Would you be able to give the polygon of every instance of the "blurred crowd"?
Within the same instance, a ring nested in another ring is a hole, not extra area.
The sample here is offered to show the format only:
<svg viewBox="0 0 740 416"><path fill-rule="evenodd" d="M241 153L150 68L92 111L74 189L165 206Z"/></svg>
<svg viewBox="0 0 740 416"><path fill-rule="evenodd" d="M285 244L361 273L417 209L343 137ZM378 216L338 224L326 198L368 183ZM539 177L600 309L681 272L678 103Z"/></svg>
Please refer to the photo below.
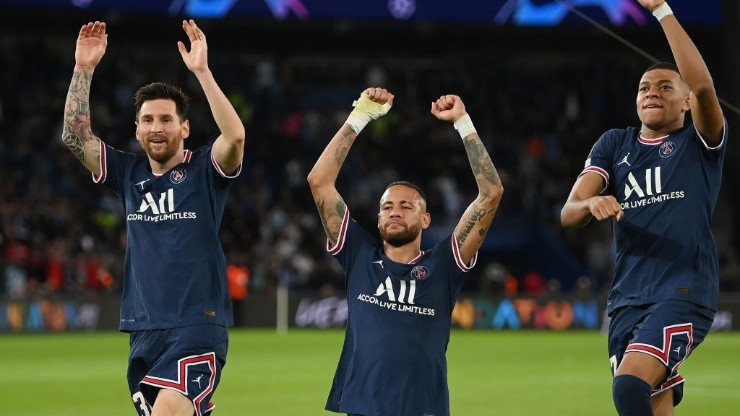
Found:
<svg viewBox="0 0 740 416"><path fill-rule="evenodd" d="M278 57L210 47L210 67L247 126L247 145L244 168L230 190L221 230L222 243L242 296L271 293L282 283L295 290L339 291L344 285L337 263L325 252L326 240L305 180L310 167L351 110L351 103L366 86L384 86L396 95L394 109L361 133L345 164L337 184L354 217L369 230L375 230L376 204L387 183L400 178L418 183L427 193L433 226L423 236L425 249L450 233L477 190L456 130L428 114L431 101L444 93L460 94L500 173L506 192L490 234L463 290L489 293L601 292L608 288L613 264L610 225L593 223L579 230L562 230L559 211L594 141L608 128L639 124L634 109L635 86L647 63L603 50L599 56L564 56L554 51L505 56L457 53L455 59L419 57L410 54L379 60L375 57L313 53ZM74 63L74 38L0 35L0 299L85 292L116 292L120 287L126 232L121 204L107 188L93 184L90 175L60 141L64 102ZM191 135L185 147L193 148L210 143L218 133L196 78L186 70L173 44L127 44L125 39L111 39L106 55L94 74L91 100L93 133L121 150L140 151L134 136L133 94L138 87L154 80L181 85L191 97ZM715 231L720 251L723 291L740 291L740 271L729 196L724 191L715 214Z"/></svg>

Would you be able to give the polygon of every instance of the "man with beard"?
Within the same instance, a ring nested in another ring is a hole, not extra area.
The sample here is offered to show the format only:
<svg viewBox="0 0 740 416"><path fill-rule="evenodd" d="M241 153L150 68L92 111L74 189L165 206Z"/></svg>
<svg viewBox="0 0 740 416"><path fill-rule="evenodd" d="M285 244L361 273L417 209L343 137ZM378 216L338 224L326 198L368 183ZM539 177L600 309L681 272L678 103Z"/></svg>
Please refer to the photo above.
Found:
<svg viewBox="0 0 740 416"><path fill-rule="evenodd" d="M190 416L208 414L214 407L210 400L219 381L226 357L228 338L227 329L233 322L226 277L226 260L217 236L229 184L240 173L245 139L245 129L236 112L216 82L208 66L206 37L193 20L183 21L183 28L190 41L190 52L181 41L177 46L186 66L196 77L202 87L220 133L211 146L205 146L193 151L184 149L184 141L190 134L190 125L187 117L188 97L176 86L155 82L141 88L135 93L136 136L145 154L134 154L115 150L91 132L89 99L92 74L105 53L107 42L106 23L93 21L82 26L77 39L74 70L65 105L62 140L92 174L93 180L110 188L121 198L126 214L128 235L119 330L130 333L128 381L135 408L141 416L156 415Z"/></svg>
<svg viewBox="0 0 740 416"><path fill-rule="evenodd" d="M417 185L404 181L390 183L381 197L377 223L382 241L378 241L353 220L335 185L341 167L356 137L369 122L387 113L395 97L383 88L368 88L361 95L348 119L331 140L308 175L308 181L327 236L327 251L336 257L345 271L348 308L348 320L344 345L326 406L327 410L355 415L445 416L450 414L445 353L449 339L452 311L466 272L474 266L478 250L482 244L500 201L503 189L499 176L459 97L445 94L431 104L431 113L440 120L453 122L462 139L479 191L477 198L469 205L452 234L427 251L421 251L421 233L431 224L425 195Z"/></svg>

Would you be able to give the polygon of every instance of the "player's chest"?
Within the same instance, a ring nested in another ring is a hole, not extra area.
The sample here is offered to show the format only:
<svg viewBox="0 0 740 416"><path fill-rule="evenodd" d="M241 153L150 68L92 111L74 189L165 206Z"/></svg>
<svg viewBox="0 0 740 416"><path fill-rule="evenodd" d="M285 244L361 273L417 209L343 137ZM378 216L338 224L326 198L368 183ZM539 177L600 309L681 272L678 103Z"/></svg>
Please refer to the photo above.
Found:
<svg viewBox="0 0 740 416"><path fill-rule="evenodd" d="M198 175L192 170L176 168L164 175L157 177L145 170L132 173L126 190L126 211L130 213L161 215L185 210L194 211L200 206L208 203L208 194L198 180Z"/></svg>
<svg viewBox="0 0 740 416"><path fill-rule="evenodd" d="M394 302L413 304L423 303L433 303L438 300L447 298L447 283L442 268L437 267L433 264L407 265L403 267L392 268L384 265L379 260L364 266L362 271L356 274L355 279L350 279L349 292L358 295L365 294L383 300Z"/></svg>
<svg viewBox="0 0 740 416"><path fill-rule="evenodd" d="M642 196L659 194L672 185L685 180L686 165L697 162L691 156L690 149L687 149L684 142L667 140L660 144L650 145L638 144L621 148L614 154L611 175L611 181L617 192L626 191L625 199L634 193Z"/></svg>

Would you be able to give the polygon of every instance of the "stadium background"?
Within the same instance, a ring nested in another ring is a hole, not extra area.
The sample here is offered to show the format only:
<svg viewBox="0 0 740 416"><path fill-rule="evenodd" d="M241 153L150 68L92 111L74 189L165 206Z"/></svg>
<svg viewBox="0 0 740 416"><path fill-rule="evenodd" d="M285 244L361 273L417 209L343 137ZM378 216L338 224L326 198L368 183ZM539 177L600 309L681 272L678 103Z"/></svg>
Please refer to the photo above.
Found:
<svg viewBox="0 0 740 416"><path fill-rule="evenodd" d="M324 238L305 180L308 169L348 113L349 104L366 85L384 85L398 96L393 111L363 133L339 179L339 187L355 217L372 231L378 196L387 182L400 178L417 182L428 192L433 222L422 243L427 248L452 228L476 189L454 131L428 114L428 103L443 92L461 95L501 174L507 191L477 265L464 287L465 301L456 314L456 325L467 327L566 326L597 328L612 269L612 247L609 224L591 224L584 229L564 230L559 226L559 210L593 142L605 129L638 124L634 106L634 86L651 58L671 60L670 52L656 21L631 0L573 2L582 6L569 11L561 1L470 1L466 2L391 0L339 5L328 1L155 1L145 2L25 0L0 2L0 89L0 187L1 301L0 332L115 327L126 230L120 207L113 194L93 183L59 140L61 114L73 63L74 39L80 24L90 20L108 21L109 48L94 77L91 100L94 132L115 147L135 150L132 94L140 85L157 79L182 85L192 97L190 148L209 142L217 133L201 91L176 51L182 16L196 16L208 37L211 68L247 125L248 137L244 171L232 188L220 235L230 263L238 325L342 326L343 318L342 280L338 266L324 251ZM701 2L675 1L674 9L703 53L724 103L731 131L738 116L740 66L735 50L738 40L738 2L714 0ZM723 301L720 328L730 329L736 304L731 293L740 290L738 199L733 197L739 178L738 149L730 144L714 226L720 254ZM621 41L643 48L640 54Z"/></svg>

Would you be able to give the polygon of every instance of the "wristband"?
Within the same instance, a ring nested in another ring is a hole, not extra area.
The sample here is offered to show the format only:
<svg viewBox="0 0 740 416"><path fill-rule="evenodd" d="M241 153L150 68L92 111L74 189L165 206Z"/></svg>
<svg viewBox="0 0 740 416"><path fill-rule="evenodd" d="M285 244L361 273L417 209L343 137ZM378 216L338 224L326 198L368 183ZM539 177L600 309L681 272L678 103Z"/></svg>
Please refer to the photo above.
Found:
<svg viewBox="0 0 740 416"><path fill-rule="evenodd" d="M454 122L453 126L459 133L462 139L464 139L471 134L477 133L475 128L469 115L466 114Z"/></svg>
<svg viewBox="0 0 740 416"><path fill-rule="evenodd" d="M355 100L352 104L354 108L346 120L346 124L348 124L356 134L359 134L362 130L370 121L374 120L387 113L391 107L390 103L381 104L373 101L365 94L363 93L358 100Z"/></svg>
<svg viewBox="0 0 740 416"><path fill-rule="evenodd" d="M653 16L659 21L660 21L665 17L674 13L666 1L659 6L655 8L652 12Z"/></svg>

